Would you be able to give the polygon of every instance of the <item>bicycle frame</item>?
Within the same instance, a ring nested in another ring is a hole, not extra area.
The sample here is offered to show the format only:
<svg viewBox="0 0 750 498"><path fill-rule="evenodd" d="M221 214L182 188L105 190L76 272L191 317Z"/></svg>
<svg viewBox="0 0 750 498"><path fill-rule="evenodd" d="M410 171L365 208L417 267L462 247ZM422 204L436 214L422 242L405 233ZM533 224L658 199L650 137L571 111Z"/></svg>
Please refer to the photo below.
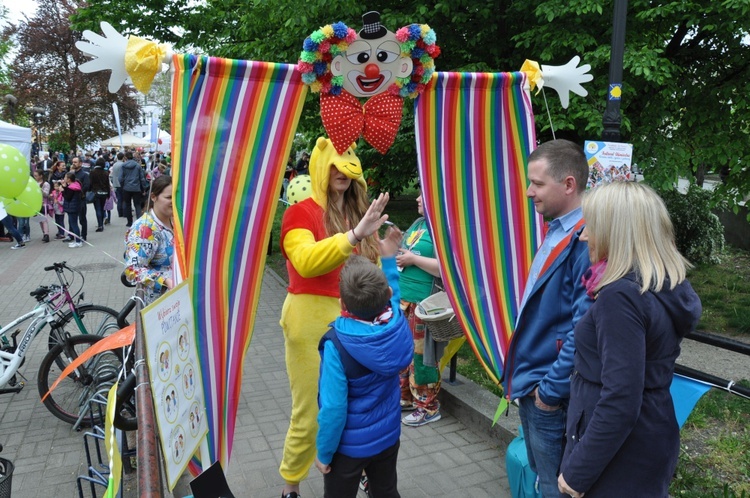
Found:
<svg viewBox="0 0 750 498"><path fill-rule="evenodd" d="M36 306L35 309L14 320L0 330L0 336L4 345L9 344L6 334L19 324L31 318L34 318L29 325L18 343L16 350L12 353L0 350L0 389L0 393L5 392L4 388L16 373L25 356L29 346L41 329L41 325L45 323L52 323L54 320L54 313L49 303L45 301ZM15 387L6 391L9 392L18 392Z"/></svg>

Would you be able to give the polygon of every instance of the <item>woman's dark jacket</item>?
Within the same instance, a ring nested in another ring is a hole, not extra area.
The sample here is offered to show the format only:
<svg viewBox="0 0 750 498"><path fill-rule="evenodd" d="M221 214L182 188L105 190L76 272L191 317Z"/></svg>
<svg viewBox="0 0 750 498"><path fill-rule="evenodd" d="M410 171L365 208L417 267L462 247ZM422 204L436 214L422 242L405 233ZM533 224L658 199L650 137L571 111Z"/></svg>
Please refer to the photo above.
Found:
<svg viewBox="0 0 750 498"><path fill-rule="evenodd" d="M695 328L701 313L701 302L688 282L684 281L671 290L667 281L661 291L640 293L640 286L632 274L603 287L596 300L575 328L575 355L567 422L565 454L561 465L561 473L570 487L589 498L606 497L666 498L679 453L679 430L669 389L671 384L682 338Z"/></svg>

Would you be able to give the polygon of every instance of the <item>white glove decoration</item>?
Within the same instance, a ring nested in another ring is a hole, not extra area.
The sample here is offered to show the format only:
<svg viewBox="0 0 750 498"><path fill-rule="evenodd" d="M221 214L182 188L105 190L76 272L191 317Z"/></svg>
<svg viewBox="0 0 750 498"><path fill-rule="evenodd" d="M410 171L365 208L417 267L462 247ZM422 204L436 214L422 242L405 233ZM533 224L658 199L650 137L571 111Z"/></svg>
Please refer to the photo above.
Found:
<svg viewBox="0 0 750 498"><path fill-rule="evenodd" d="M587 91L581 84L593 80L593 75L587 73L591 70L590 64L585 64L579 67L580 57L575 55L565 66L553 66L543 65L541 66L543 81L539 86L547 86L554 89L559 95L562 107L567 109L569 102L569 91L581 96L589 95Z"/></svg>
<svg viewBox="0 0 750 498"><path fill-rule="evenodd" d="M101 22L100 25L105 38L91 31L87 30L81 35L91 43L79 41L75 44L77 48L86 54L96 58L79 66L79 70L85 73L89 73L104 70L112 70L108 85L109 92L116 93L129 77L125 67L125 55L128 43L128 39L120 34L108 22Z"/></svg>

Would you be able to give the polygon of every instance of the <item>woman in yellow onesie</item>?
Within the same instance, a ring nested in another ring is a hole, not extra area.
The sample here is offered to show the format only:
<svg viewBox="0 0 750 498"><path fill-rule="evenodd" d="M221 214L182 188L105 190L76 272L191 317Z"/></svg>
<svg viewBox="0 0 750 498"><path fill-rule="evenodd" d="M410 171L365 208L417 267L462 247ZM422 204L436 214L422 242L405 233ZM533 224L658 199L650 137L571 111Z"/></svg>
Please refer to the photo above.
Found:
<svg viewBox="0 0 750 498"><path fill-rule="evenodd" d="M355 251L376 263L379 257L378 230L388 217L382 214L389 198L388 194L382 194L368 206L367 189L360 162L354 152L355 144L339 156L329 139L319 137L310 158L309 167L312 186L312 197L289 207L283 216L281 240L282 251L286 259L289 278L288 293L283 306L280 323L284 331L287 369L292 397L292 411L279 472L285 483L281 498L299 498L299 482L306 477L316 455L315 438L317 430L317 392L320 362L318 344L330 324L340 314L339 295L339 274L344 262Z"/></svg>

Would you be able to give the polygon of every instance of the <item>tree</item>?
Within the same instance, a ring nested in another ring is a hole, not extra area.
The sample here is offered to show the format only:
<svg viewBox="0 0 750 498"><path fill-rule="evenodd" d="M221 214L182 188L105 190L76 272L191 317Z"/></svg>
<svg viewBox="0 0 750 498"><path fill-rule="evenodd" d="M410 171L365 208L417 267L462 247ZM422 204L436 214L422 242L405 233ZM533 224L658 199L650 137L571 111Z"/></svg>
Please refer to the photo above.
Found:
<svg viewBox="0 0 750 498"><path fill-rule="evenodd" d="M733 205L750 191L748 135L750 131L750 104L747 96L750 83L750 49L746 38L750 30L750 4L745 0L726 0L721 2L629 0L621 109L623 141L633 142L635 159L651 183L661 187L670 186L681 176L691 176L728 167L731 173L718 192ZM570 108L564 111L552 92L547 92L550 120L541 94L532 99L537 121L537 138L549 141L553 134L582 143L587 139L600 139L607 93L612 23L613 0L531 0L524 2L493 0L474 2L467 0L404 1L384 0L378 5L384 24L392 29L414 22L427 23L435 29L443 52L436 62L440 71L515 71L527 57L549 65L563 65L576 53L592 66L594 81L586 85L589 97L572 96ZM179 26L182 36L176 39L176 49L199 50L218 56L295 63L304 37L320 26L341 20L358 30L364 9L360 1L344 0L339 2L284 0L227 1L209 0L184 9L151 31L164 32L166 26ZM135 19L148 2L140 0L120 0L117 13L127 26L160 24L160 19ZM400 149L402 135L394 147L397 154L380 157L378 172L399 171L414 155ZM91 0L87 11L111 20L112 1ZM407 104L401 135L406 134L411 108ZM305 120L299 125L303 133L317 129ZM308 103L305 113L315 108Z"/></svg>
<svg viewBox="0 0 750 498"><path fill-rule="evenodd" d="M147 96L148 102L154 104L160 108L162 112L160 116L159 129L171 134L171 75L166 72L164 73L158 73L154 79L150 90Z"/></svg>
<svg viewBox="0 0 750 498"><path fill-rule="evenodd" d="M111 104L117 102L122 126L127 129L138 121L139 109L131 89L123 88L116 94L110 94L107 89L109 75L104 73L85 74L78 71L78 66L90 59L75 48L75 42L81 39L80 33L72 30L69 19L70 15L76 11L78 4L71 0L37 0L38 8L33 17L21 23L10 31L17 41L18 52L11 66L13 86L19 99L18 108L33 106L44 108L46 112L41 124L48 134L64 139L72 150L114 134L116 129Z"/></svg>

